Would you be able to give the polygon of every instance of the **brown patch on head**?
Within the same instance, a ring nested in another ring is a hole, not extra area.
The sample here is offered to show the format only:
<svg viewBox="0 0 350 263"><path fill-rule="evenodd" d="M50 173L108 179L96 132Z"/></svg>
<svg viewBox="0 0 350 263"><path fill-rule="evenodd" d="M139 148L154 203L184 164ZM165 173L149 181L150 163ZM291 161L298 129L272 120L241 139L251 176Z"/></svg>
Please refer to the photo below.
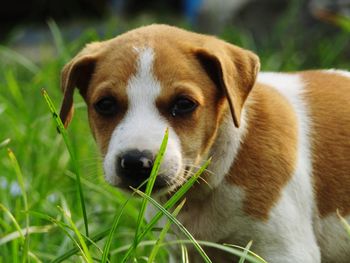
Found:
<svg viewBox="0 0 350 263"><path fill-rule="evenodd" d="M95 67L96 62L100 54L102 47L101 43L93 43L88 45L77 55L68 63L64 67L62 71L61 78L61 88L64 94L64 98L61 107L60 113L60 117L65 127L68 126L72 118L74 110L73 107L73 97L75 86L79 89L80 94L84 97L86 93L91 77Z"/></svg>
<svg viewBox="0 0 350 263"><path fill-rule="evenodd" d="M217 132L218 124L222 117L225 107L224 103L225 97L223 93L211 80L194 54L183 54L189 50L176 51L171 48L157 48L155 52L156 55L154 67L155 76L160 81L162 88L161 93L157 100L157 106L161 113L167 120L178 136L181 142L182 150L184 157L193 161L198 157L202 157L208 150ZM179 97L184 97L190 99L198 105L194 112L181 116L173 116L171 110L172 106ZM165 63L168 61L176 61L176 63Z"/></svg>
<svg viewBox="0 0 350 263"><path fill-rule="evenodd" d="M99 58L99 62L96 66L86 97L86 102L88 106L89 120L90 126L102 153L105 154L113 131L126 113L128 105L128 100L126 90L129 78L135 74L137 61L137 54L131 45L126 45L126 44L119 46L117 40L116 43L111 42L105 52L104 56ZM104 97L111 97L116 101L117 107L117 114L109 117L101 116L94 108L94 104Z"/></svg>
<svg viewBox="0 0 350 263"><path fill-rule="evenodd" d="M101 150L102 154L105 154L112 133L115 127L122 118L126 111L127 107L126 85L129 78L134 74L136 66L136 54L131 44L124 43L117 38L112 40L98 43L90 44L85 48L64 67L62 74L62 88L64 92L64 99L61 108L61 118L67 127L72 117L73 111L73 95L74 89L76 86L86 103L88 108L89 122L94 136ZM112 97L117 101L118 112L115 116L107 117L102 116L95 111L94 104L104 97Z"/></svg>
<svg viewBox="0 0 350 263"><path fill-rule="evenodd" d="M161 94L157 101L157 105L161 113L165 116L180 138L185 158L195 159L202 156L208 152L216 137L218 129L225 113L230 109L238 128L240 120L240 113L245 100L254 84L259 67L259 62L257 56L250 52L229 44L213 37L193 33L167 26L155 26L148 36L153 39L152 43L155 53L154 73L156 78L160 81L162 88ZM199 105L193 113L186 116L172 117L169 107L177 97L188 97Z"/></svg>
<svg viewBox="0 0 350 263"><path fill-rule="evenodd" d="M248 118L247 123L248 128L247 133L242 144L229 174L226 178L229 183L239 186L245 191L245 198L243 204L243 210L249 215L262 220L267 220L270 212L274 205L278 202L284 187L292 177L296 162L297 149L297 122L296 117L291 106L282 95L272 88L263 85L257 84L252 91L250 99L246 106Z"/></svg>
<svg viewBox="0 0 350 263"><path fill-rule="evenodd" d="M312 124L311 128L311 132L313 159L313 172L317 205L321 217L324 217L339 210L342 215L350 215L350 78L348 78L336 73L327 73L320 71L310 71L301 74L307 85L305 96L308 102Z"/></svg>
<svg viewBox="0 0 350 263"><path fill-rule="evenodd" d="M215 39L211 41L207 41L203 47L197 50L197 55L202 62L214 81L216 81L218 86L220 86L226 95L235 126L239 128L241 119L241 113L245 101L254 85L257 74L260 68L260 63L258 57L251 52ZM212 73L213 70L217 72L214 76Z"/></svg>

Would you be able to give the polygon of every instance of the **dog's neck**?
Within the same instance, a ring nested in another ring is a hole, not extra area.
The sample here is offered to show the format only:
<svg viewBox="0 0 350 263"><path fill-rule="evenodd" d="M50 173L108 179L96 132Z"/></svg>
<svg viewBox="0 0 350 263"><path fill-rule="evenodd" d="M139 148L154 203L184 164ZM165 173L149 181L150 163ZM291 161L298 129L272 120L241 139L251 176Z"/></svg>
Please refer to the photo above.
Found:
<svg viewBox="0 0 350 263"><path fill-rule="evenodd" d="M225 176L228 174L243 141L247 128L246 112L245 109L242 113L242 118L240 128L235 127L230 113L227 113L224 117L221 124L218 129L216 139L207 156L202 162L203 164L208 158L212 158L211 162L205 173L198 179L198 183L195 184L186 196L191 199L199 201L205 198L224 181Z"/></svg>
<svg viewBox="0 0 350 263"><path fill-rule="evenodd" d="M225 116L219 128L217 136L215 141L210 151L209 157L212 157L211 165L207 168L213 173L208 178L208 182L211 187L215 188L221 183L225 176L229 171L232 165L242 143L246 130L247 126L246 115L246 111L242 111L242 118L240 127L235 127L231 115L229 114Z"/></svg>

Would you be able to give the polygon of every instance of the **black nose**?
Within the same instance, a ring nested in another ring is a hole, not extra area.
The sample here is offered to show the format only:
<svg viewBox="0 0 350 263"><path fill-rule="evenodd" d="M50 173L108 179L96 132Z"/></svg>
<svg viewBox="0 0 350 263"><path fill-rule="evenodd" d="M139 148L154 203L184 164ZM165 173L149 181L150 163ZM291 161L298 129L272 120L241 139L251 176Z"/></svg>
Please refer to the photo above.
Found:
<svg viewBox="0 0 350 263"><path fill-rule="evenodd" d="M137 187L148 178L151 172L153 165L153 156L151 152L146 150L145 151L141 151L134 149L126 152L120 155L117 159L117 172L118 176L122 177L122 179L126 181L127 184L132 186Z"/></svg>

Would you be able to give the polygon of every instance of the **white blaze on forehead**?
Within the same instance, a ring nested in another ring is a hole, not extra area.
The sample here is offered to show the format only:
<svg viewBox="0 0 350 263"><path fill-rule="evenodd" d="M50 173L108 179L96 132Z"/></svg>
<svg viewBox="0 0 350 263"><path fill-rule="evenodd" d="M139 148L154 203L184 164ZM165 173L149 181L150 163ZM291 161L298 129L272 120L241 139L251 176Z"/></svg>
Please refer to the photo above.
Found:
<svg viewBox="0 0 350 263"><path fill-rule="evenodd" d="M161 169L169 176L174 176L178 174L182 166L181 159L181 151L179 139L164 117L161 116L156 106L155 102L161 91L161 86L159 82L155 77L153 73L154 51L150 46L145 48L133 48L138 54L136 75L130 77L127 85L128 109L123 119L113 132L104 162L106 180L112 184L117 186L119 178L116 175L116 159L119 154L132 149L145 150L151 151L155 156L158 151L167 126L169 129L169 138L167 148Z"/></svg>
<svg viewBox="0 0 350 263"><path fill-rule="evenodd" d="M154 141L151 144L155 144L154 147L158 148L161 142L164 132L168 125L166 121L159 113L156 107L155 102L160 93L161 89L160 83L154 78L153 70L154 52L152 48L135 49L139 54L136 74L130 78L127 88L128 102L128 110L124 119L117 128L127 131L128 138L137 139L129 142L125 146L126 150L132 148L155 150L150 148L150 140Z"/></svg>
<svg viewBox="0 0 350 263"><path fill-rule="evenodd" d="M135 110L141 105L147 106L147 110L152 109L153 111L155 100L159 94L161 89L160 84L154 77L153 70L154 52L152 48L146 48L142 49L134 48L135 51L139 53L139 59L138 61L136 75L129 80L127 90L129 106L130 111ZM145 111L145 108L141 109Z"/></svg>

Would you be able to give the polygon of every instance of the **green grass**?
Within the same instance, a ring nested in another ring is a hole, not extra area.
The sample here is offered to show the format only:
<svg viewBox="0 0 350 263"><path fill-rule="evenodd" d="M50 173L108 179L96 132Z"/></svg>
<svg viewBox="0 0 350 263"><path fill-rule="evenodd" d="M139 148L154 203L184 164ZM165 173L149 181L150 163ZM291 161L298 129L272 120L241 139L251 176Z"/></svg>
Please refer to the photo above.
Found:
<svg viewBox="0 0 350 263"><path fill-rule="evenodd" d="M203 262L211 262L201 249L208 246L214 247L242 257L241 262L264 262L247 251L251 244L244 248L226 246L193 239L176 219L176 215L180 210L182 197L200 175L201 170L194 176L165 204L161 206L149 196L135 190L134 195L127 195L108 185L104 182L100 156L89 130L85 105L79 95L75 97L76 110L74 119L69 129L58 134L56 130L59 121L53 113L53 105L59 106L62 96L59 87L59 73L63 65L87 42L110 38L120 32L139 25L138 21L127 24L117 24L114 19L105 24L107 29L103 36L99 35L94 28L87 28L76 41L67 43L54 21L49 22L58 56L36 64L18 53L4 46L0 46L0 142L0 262L99 262L150 262L153 258L157 262L167 262L168 255L167 248L176 245L182 253L183 262L186 262L187 254L186 244L194 244L203 258ZM350 68L348 27L344 27L331 35L323 27L301 28L298 19L298 6L292 5L271 30L271 34L262 39L257 39L246 29L229 27L220 36L229 41L257 52L262 59L262 70L300 70L310 68ZM159 212L147 223L143 218L145 204L154 206ZM177 240L167 241L164 236L171 235L170 226L186 233ZM46 101L41 94L43 88L48 92L53 102L50 110ZM166 227L160 231L155 225L162 216L167 219ZM150 179L147 186L149 194L153 184ZM344 225L349 232L348 224L343 221ZM141 199L134 196L141 194ZM150 177L155 178L156 172Z"/></svg>

